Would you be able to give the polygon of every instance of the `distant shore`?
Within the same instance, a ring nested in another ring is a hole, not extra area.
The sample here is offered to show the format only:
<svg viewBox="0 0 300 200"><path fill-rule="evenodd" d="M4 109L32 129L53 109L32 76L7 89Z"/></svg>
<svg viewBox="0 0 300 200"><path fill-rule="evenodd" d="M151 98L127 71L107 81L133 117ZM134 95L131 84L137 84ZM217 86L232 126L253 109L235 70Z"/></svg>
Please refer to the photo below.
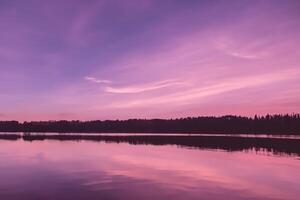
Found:
<svg viewBox="0 0 300 200"><path fill-rule="evenodd" d="M281 115L272 115L249 117L236 116L230 115L219 117L210 116L206 117L193 117L174 119L140 119L118 120L108 120L102 121L98 120L92 121L80 121L76 120L68 121L64 120L58 121L33 121L29 122L7 121L0 121L0 132L22 132L29 133L33 132L42 133L167 133L177 133L190 134L194 133L209 134L250 134L283 135L300 135L300 114L285 115Z"/></svg>

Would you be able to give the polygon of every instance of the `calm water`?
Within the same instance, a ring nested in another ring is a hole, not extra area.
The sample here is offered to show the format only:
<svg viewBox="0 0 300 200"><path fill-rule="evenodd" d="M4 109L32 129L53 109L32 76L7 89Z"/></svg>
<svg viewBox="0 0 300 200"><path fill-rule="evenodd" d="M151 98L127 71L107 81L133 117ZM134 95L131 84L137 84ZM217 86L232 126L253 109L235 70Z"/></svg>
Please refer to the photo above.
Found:
<svg viewBox="0 0 300 200"><path fill-rule="evenodd" d="M112 141L63 140L40 140L26 141L19 139L17 140L0 140L0 199L7 200L45 200L86 199L90 200L99 199L172 199L176 200L201 199L229 199L233 200L246 199L282 199L286 200L293 199L298 200L300 196L300 160L295 147L286 152L280 150L265 149L257 147L234 148L207 146L196 148L189 146L164 143L158 145L153 142L135 142L135 146L129 141Z"/></svg>

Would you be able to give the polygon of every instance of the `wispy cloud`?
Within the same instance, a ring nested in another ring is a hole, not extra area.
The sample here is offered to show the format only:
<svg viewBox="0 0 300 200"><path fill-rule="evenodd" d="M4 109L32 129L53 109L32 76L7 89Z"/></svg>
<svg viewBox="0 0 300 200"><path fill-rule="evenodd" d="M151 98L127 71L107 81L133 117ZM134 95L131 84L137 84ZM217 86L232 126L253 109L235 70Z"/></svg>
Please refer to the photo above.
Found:
<svg viewBox="0 0 300 200"><path fill-rule="evenodd" d="M83 78L85 79L85 80L96 83L99 83L108 84L112 82L110 80L98 79L94 77L87 76Z"/></svg>
<svg viewBox="0 0 300 200"><path fill-rule="evenodd" d="M158 97L128 101L116 103L112 105L112 107L123 108L128 108L153 105L168 103L177 104L187 104L192 103L197 100L197 101L207 97L217 95L228 92L240 89L246 89L246 88L263 86L264 85L278 82L297 78L300 74L300 70L283 70L278 72L266 74L263 74L228 80L208 86L196 88L180 92L162 96Z"/></svg>
<svg viewBox="0 0 300 200"><path fill-rule="evenodd" d="M181 86L189 84L185 81L185 82L177 80L162 80L164 81L159 81L146 84L141 84L126 86L119 87L115 86L106 86L104 89L105 92L119 94L127 94L140 93L154 90L158 90L163 88L175 86ZM113 82L109 80L99 79L89 76L85 76L84 79L91 82L101 84L111 85Z"/></svg>
<svg viewBox="0 0 300 200"><path fill-rule="evenodd" d="M232 56L246 59L256 59L260 57L259 55L247 54L242 53L238 52L229 52L228 50L227 54Z"/></svg>
<svg viewBox="0 0 300 200"><path fill-rule="evenodd" d="M242 42L237 39L234 40L232 37L228 36L227 37L223 36L214 41L214 44L216 48L224 54L234 57L245 59L259 59L265 57L269 53L265 51L265 44L263 44L267 41L255 41L257 40L251 41L242 41ZM240 44L241 42L243 45L242 47Z"/></svg>
<svg viewBox="0 0 300 200"><path fill-rule="evenodd" d="M111 87L109 86L105 88L105 91L107 92L114 93L118 93L120 94L125 93L138 93L150 91L164 88L179 85L185 85L186 83L176 80L163 80L165 81L161 81L147 84L138 85L134 85L125 87Z"/></svg>

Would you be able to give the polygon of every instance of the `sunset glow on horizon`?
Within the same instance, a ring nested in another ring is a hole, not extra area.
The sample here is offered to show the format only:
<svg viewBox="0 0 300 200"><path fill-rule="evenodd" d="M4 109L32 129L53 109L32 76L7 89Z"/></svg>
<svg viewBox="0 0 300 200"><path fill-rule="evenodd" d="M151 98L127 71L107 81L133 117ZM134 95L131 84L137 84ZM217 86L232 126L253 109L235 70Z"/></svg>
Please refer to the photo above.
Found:
<svg viewBox="0 0 300 200"><path fill-rule="evenodd" d="M145 118L171 118L208 115L225 115L229 114L250 116L280 113L300 113L300 1L294 0L279 1L247 0L158 1L144 0L117 1L99 0L86 1L82 0L71 1L63 0L42 1L34 0L23 1L19 0L0 1L0 120L41 120L80 119L78 120Z"/></svg>

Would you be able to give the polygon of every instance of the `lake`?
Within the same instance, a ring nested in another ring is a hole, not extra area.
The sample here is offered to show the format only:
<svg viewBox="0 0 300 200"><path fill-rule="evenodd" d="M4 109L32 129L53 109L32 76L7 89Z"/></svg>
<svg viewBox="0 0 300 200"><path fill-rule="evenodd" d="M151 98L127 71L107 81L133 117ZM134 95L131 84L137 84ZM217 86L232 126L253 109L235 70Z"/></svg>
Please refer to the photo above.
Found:
<svg viewBox="0 0 300 200"><path fill-rule="evenodd" d="M172 135L167 136L157 135L89 135L59 135L45 134L38 136L29 135L20 137L16 135L0 137L0 200L76 200L86 199L90 200L103 199L111 200L118 199L144 199L172 199L176 200L203 199L221 200L226 199L237 200L248 199L282 199L286 200L299 199L300 193L300 138L253 137L211 136L204 135L200 136Z"/></svg>

